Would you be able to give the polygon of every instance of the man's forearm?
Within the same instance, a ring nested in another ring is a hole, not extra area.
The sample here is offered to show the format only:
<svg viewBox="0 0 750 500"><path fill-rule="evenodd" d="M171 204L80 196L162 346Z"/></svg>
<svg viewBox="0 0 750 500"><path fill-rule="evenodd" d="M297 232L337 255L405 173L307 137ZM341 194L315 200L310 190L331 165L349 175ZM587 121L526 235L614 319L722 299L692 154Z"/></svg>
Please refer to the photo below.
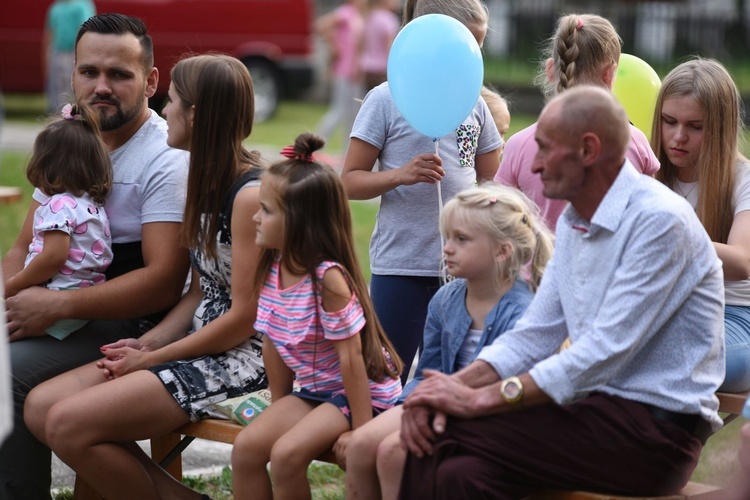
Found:
<svg viewBox="0 0 750 500"><path fill-rule="evenodd" d="M186 270L178 283L173 276L170 280L161 273L154 274L147 268L142 268L130 272L98 286L66 291L60 313L66 318L109 319L128 319L161 311L175 305L180 298L186 277Z"/></svg>
<svg viewBox="0 0 750 500"><path fill-rule="evenodd" d="M492 366L485 362L480 360L476 360L469 365L455 374L458 379L466 385L473 388L478 388L492 384L500 380L499 376Z"/></svg>
<svg viewBox="0 0 750 500"><path fill-rule="evenodd" d="M25 252L19 251L16 247L12 247L2 260L2 269L3 283L7 282L7 280L14 276L23 269L23 266L25 258Z"/></svg>

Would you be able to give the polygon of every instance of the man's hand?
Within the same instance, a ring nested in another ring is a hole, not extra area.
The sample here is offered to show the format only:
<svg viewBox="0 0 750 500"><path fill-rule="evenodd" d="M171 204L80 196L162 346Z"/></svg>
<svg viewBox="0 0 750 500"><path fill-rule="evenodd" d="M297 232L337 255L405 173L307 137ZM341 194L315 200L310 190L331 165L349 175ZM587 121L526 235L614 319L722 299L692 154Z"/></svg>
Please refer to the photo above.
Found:
<svg viewBox="0 0 750 500"><path fill-rule="evenodd" d="M433 411L425 406L412 406L404 409L400 433L402 445L407 451L420 458L427 454L432 454L433 443L436 438L436 433L430 425L430 417ZM441 423L439 434L443 432L445 427L445 414L441 413L434 414L434 422L439 420Z"/></svg>
<svg viewBox="0 0 750 500"><path fill-rule="evenodd" d="M59 313L62 309L62 292L54 291L35 286L22 290L6 300L9 341L13 342L25 338L45 335L44 329L63 317Z"/></svg>
<svg viewBox="0 0 750 500"><path fill-rule="evenodd" d="M425 378L407 398L404 404L404 410L409 409L413 406L424 406L449 415L466 419L481 416L482 411L478 404L479 395L482 389L475 389L468 386L457 377L432 370L424 370Z"/></svg>

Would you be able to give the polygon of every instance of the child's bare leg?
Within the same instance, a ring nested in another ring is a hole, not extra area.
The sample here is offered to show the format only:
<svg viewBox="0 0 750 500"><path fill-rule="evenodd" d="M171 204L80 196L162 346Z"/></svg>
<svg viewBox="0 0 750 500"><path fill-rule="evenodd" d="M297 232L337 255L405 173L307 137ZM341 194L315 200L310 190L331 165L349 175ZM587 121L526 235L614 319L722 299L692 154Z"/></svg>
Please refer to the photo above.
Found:
<svg viewBox="0 0 750 500"><path fill-rule="evenodd" d="M98 492L109 499L156 499L160 496L157 486L139 457L133 454L131 446L119 444L166 433L189 421L187 416L153 373L141 370L86 390L59 402L49 410L46 427L47 441L55 453L69 465ZM186 488L182 490L182 498L199 498L198 494Z"/></svg>
<svg viewBox="0 0 750 500"><path fill-rule="evenodd" d="M397 499L407 454L401 444L400 431L396 431L385 438L381 443L377 451L377 471L380 482L380 486L383 500Z"/></svg>
<svg viewBox="0 0 750 500"><path fill-rule="evenodd" d="M339 436L350 429L350 424L339 408L329 403L322 403L301 420L275 443L271 451L271 472L274 488L274 498L278 500L300 500L309 499L311 495L309 484L307 478L307 468L312 461L331 447Z"/></svg>
<svg viewBox="0 0 750 500"><path fill-rule="evenodd" d="M355 431L350 438L346 448L346 498L350 500L373 499L373 500L381 498L381 494L376 465L376 459L378 447L387 436L400 429L401 417L404 410L400 405L386 411Z"/></svg>
<svg viewBox="0 0 750 500"><path fill-rule="evenodd" d="M232 451L233 484L234 498L238 500L259 499L272 499L273 495L270 479L267 470L267 465L271 457L271 451L275 443L289 430L314 409L313 405L295 396L290 395L280 399L267 408L236 437Z"/></svg>

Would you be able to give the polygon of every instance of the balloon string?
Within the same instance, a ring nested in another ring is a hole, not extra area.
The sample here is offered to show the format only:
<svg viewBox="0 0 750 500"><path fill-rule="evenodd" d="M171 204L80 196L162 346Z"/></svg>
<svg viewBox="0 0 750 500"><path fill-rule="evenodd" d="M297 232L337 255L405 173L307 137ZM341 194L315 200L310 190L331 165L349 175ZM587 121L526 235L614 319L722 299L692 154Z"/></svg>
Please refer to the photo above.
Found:
<svg viewBox="0 0 750 500"><path fill-rule="evenodd" d="M439 274L442 284L447 283L447 274L445 271L445 256L443 252L443 249L445 245L444 238L442 231L439 231L440 237L440 249ZM437 188L439 212L438 215L439 216L438 225L439 227L439 222L442 218L443 208L443 202L441 186L441 181L437 181ZM435 149L435 155L439 157L439 139L434 139Z"/></svg>

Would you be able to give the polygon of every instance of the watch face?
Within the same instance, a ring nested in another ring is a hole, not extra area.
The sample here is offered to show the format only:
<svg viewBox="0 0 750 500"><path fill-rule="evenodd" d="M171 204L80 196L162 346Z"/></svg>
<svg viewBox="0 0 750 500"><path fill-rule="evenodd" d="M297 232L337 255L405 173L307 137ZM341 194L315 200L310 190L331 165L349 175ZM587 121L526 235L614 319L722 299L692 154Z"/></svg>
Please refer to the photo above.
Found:
<svg viewBox="0 0 750 500"><path fill-rule="evenodd" d="M510 381L505 387L504 391L505 395L508 399L512 399L518 397L520 393L520 388L516 382Z"/></svg>

